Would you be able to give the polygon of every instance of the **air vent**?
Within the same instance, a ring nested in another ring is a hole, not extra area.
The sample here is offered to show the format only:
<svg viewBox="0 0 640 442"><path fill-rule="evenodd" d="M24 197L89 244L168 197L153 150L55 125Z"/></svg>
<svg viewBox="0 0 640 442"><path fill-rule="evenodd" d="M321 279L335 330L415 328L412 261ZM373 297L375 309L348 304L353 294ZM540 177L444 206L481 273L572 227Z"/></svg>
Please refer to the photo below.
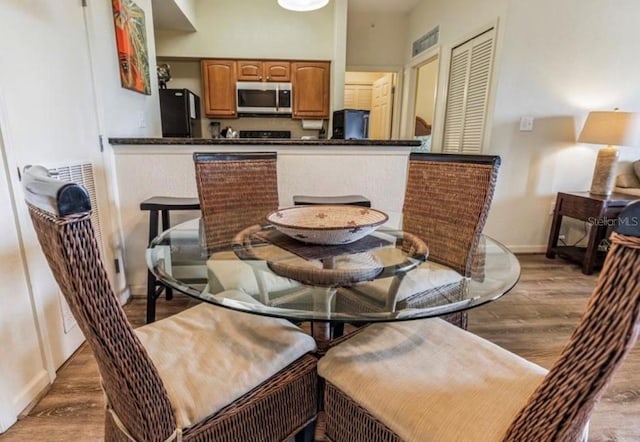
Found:
<svg viewBox="0 0 640 442"><path fill-rule="evenodd" d="M83 185L89 194L92 208L91 219L95 233L96 239L102 255L104 256L102 237L102 233L99 218L93 166L91 162L79 162L77 163L67 164L50 167L49 170L53 173L53 177L61 181L74 182ZM70 332L77 324L71 313L68 305L62 294L59 292L60 302L60 306L64 330L65 334Z"/></svg>
<svg viewBox="0 0 640 442"><path fill-rule="evenodd" d="M414 57L430 48L434 46L438 43L439 37L439 26L437 26L413 42L412 47L412 57Z"/></svg>

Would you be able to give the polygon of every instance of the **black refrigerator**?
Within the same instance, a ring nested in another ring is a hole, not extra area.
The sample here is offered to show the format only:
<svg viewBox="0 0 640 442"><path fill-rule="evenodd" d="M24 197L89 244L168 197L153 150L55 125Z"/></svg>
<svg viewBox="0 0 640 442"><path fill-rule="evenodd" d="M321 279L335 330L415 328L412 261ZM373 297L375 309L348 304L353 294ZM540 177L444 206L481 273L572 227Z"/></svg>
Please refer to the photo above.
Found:
<svg viewBox="0 0 640 442"><path fill-rule="evenodd" d="M200 116L200 98L188 89L160 89L160 103L162 130L163 137L179 137L200 138L202 135Z"/></svg>
<svg viewBox="0 0 640 442"><path fill-rule="evenodd" d="M333 129L332 138L337 139L366 139L369 135L369 110L343 109L345 110L333 111Z"/></svg>

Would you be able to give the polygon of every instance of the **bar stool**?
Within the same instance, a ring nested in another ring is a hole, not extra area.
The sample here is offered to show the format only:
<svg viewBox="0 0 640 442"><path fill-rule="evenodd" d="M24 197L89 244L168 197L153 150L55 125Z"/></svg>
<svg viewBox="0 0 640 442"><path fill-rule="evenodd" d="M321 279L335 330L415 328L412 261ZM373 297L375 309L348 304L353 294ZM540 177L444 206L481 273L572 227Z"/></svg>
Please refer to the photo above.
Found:
<svg viewBox="0 0 640 442"><path fill-rule="evenodd" d="M364 196L360 195L325 196L294 195L293 200L294 205L353 205L365 207L371 207L371 201Z"/></svg>
<svg viewBox="0 0 640 442"><path fill-rule="evenodd" d="M162 232L170 228L170 211L175 210L200 210L200 205L198 197L191 198L155 196L145 200L140 203L140 210L145 211L149 211L149 231L148 238L149 244L159 233L159 226L158 219L161 214ZM165 291L165 298L171 301L173 294L172 289L164 285L156 279L152 272L148 271L147 280L147 298L146 323L155 322L156 302L159 296Z"/></svg>

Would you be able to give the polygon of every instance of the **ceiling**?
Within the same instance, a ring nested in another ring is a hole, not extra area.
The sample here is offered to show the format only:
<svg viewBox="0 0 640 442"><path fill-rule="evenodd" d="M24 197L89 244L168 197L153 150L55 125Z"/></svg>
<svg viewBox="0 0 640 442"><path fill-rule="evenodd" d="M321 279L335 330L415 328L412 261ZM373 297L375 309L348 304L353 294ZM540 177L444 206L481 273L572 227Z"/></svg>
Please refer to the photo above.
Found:
<svg viewBox="0 0 640 442"><path fill-rule="evenodd" d="M154 17L154 26L159 29L169 29L185 31L196 31L195 27L183 13L177 5L175 0L152 0L153 13ZM394 12L407 13L413 9L421 0L348 0L348 6L350 11L369 12ZM276 0L269 0L275 3Z"/></svg>
<svg viewBox="0 0 640 442"><path fill-rule="evenodd" d="M356 11L383 12L399 12L406 13L412 10L421 0L349 0L349 9Z"/></svg>

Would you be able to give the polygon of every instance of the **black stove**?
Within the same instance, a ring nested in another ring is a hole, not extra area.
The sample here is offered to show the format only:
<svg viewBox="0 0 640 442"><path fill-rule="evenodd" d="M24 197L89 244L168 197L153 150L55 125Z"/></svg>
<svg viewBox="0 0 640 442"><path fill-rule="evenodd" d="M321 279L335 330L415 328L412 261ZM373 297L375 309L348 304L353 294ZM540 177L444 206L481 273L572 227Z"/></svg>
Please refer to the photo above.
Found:
<svg viewBox="0 0 640 442"><path fill-rule="evenodd" d="M239 138L243 138L272 139L291 139L291 131L276 130L254 131L245 131L241 130L239 133Z"/></svg>

